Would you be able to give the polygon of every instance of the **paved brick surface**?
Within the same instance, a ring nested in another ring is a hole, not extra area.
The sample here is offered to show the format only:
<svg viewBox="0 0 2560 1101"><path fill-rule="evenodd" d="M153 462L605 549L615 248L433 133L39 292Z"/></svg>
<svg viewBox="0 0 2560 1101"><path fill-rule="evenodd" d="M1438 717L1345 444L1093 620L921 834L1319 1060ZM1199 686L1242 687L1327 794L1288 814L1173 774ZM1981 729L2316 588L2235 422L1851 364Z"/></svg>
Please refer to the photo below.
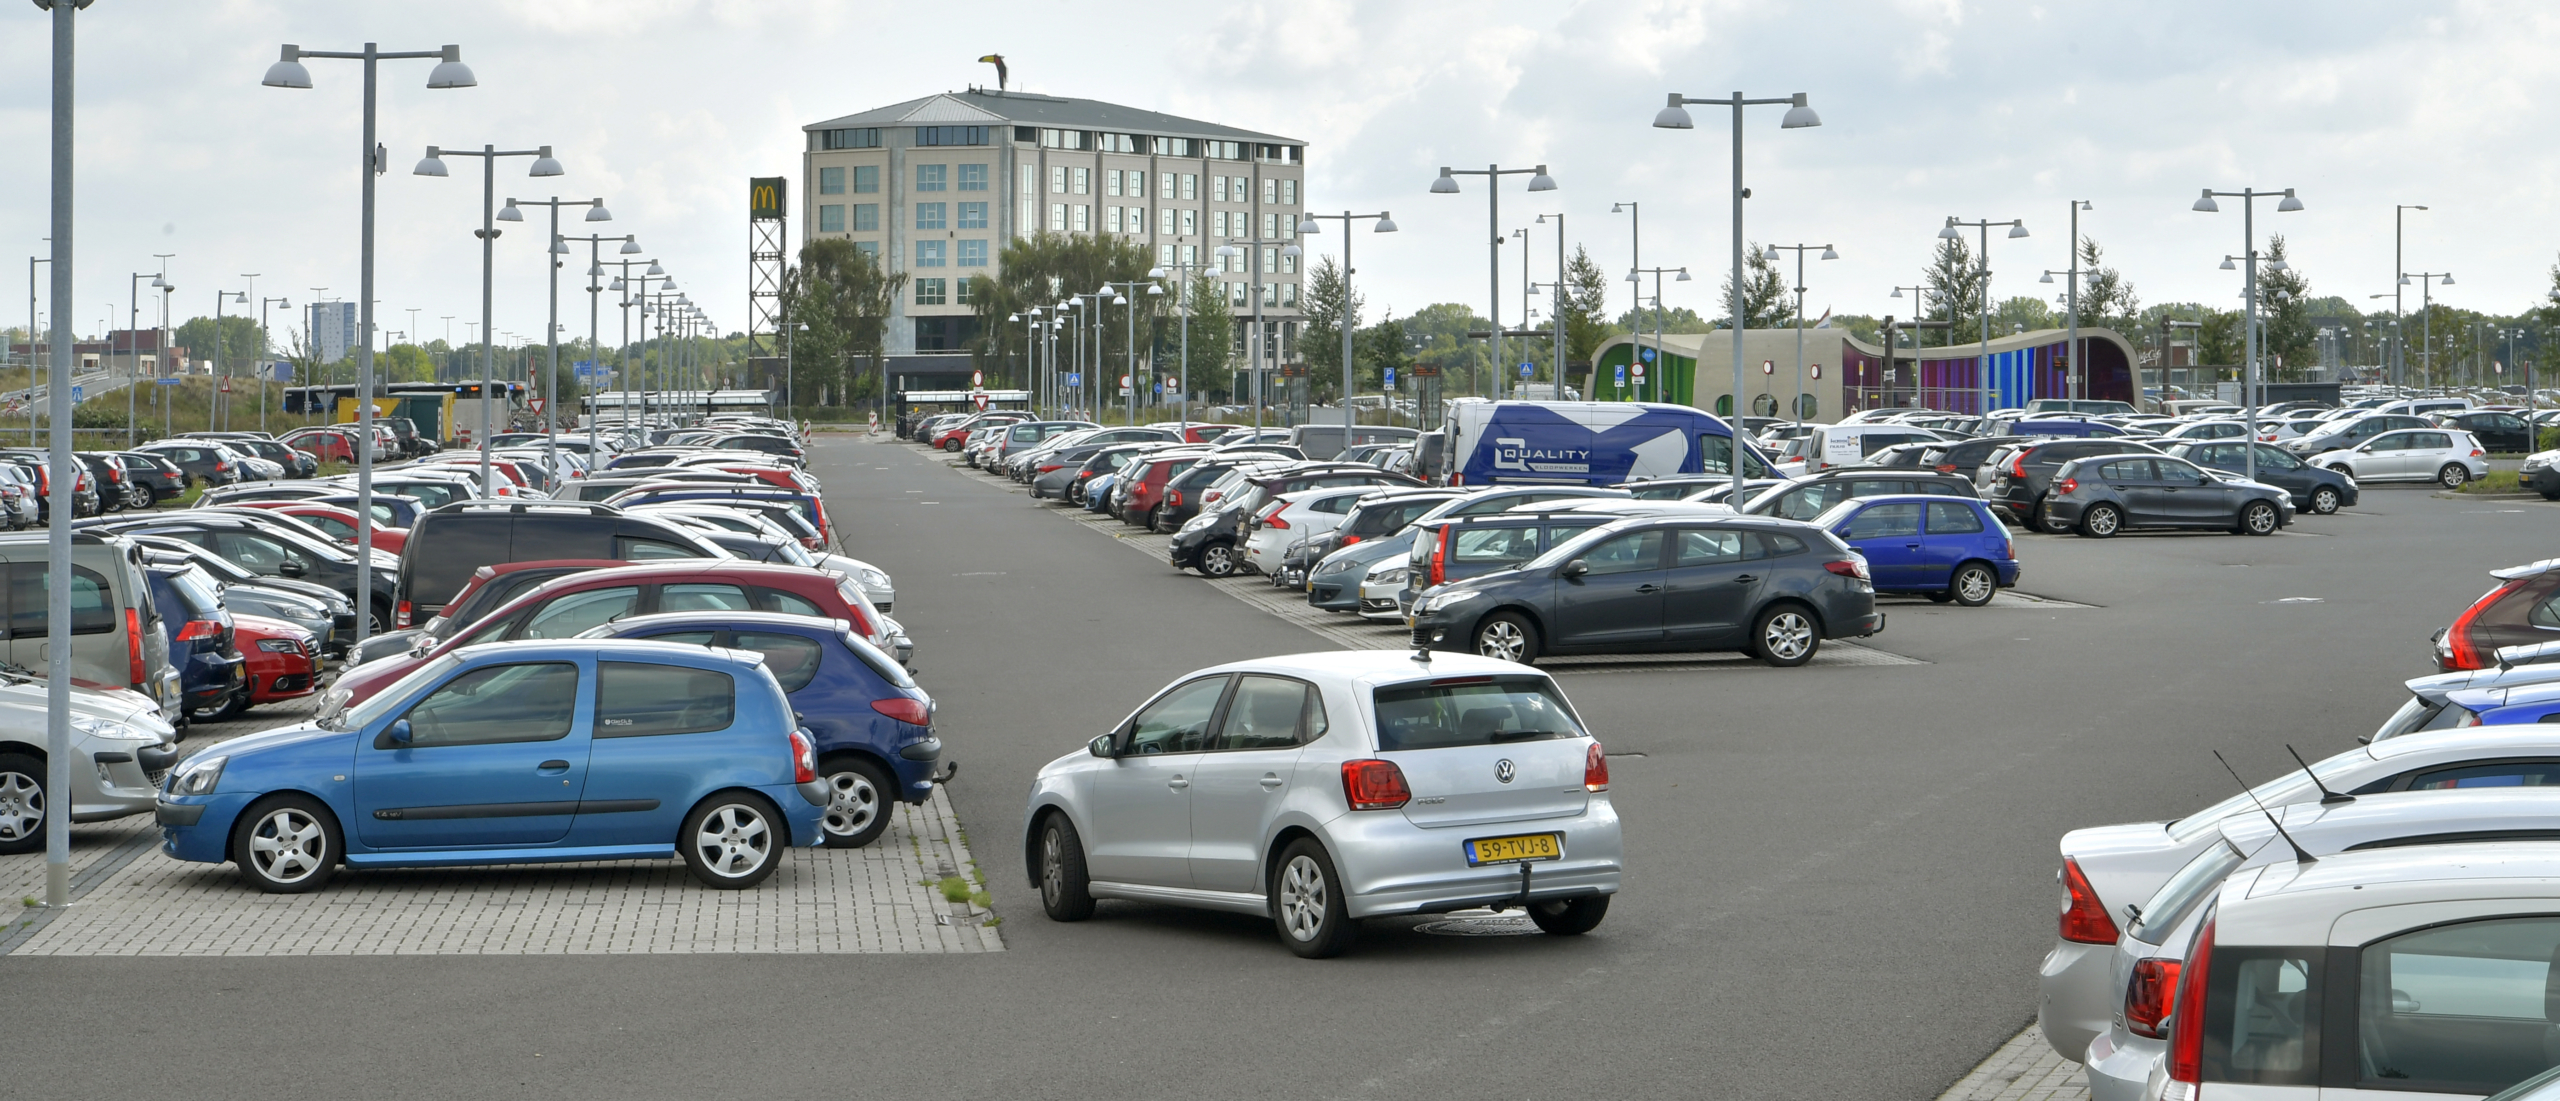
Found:
<svg viewBox="0 0 2560 1101"><path fill-rule="evenodd" d="M2029 1025L1940 1096L1939 1101L2086 1101L2089 1096L2081 1065L2063 1058L2051 1049L2036 1026Z"/></svg>

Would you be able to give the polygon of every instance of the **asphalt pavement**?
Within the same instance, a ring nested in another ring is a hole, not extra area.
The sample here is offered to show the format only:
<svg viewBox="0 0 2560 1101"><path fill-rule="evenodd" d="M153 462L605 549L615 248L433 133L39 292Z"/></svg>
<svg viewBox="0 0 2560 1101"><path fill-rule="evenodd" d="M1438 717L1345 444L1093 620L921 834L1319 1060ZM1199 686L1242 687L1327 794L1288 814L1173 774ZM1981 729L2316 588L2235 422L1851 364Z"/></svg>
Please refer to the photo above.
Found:
<svg viewBox="0 0 2560 1101"><path fill-rule="evenodd" d="M574 1099L743 1093L1022 1097L1507 1097L1932 1098L2032 1019L2036 962L2053 937L2055 837L2073 826L2178 815L2230 790L2208 749L2224 749L2254 782L2288 765L2287 742L2314 758L2347 749L2398 703L2398 680L2428 671L2426 638L2489 584L2485 570L2547 556L2555 511L2539 501L2441 499L2419 490L2373 489L2358 508L2261 540L2216 534L2021 538L2022 591L2088 606L1964 609L1897 600L1875 646L1927 664L1794 669L1704 664L1558 674L1610 753L1630 872L1606 923L1588 937L1434 935L1405 920L1372 923L1351 955L1331 961L1296 960L1262 921L1111 901L1083 924L1048 923L1025 879L1019 820L1031 771L1113 725L1148 694L1191 669L1227 660L1326 647L1324 640L1048 512L1009 483L958 470L912 445L822 435L811 453L852 553L888 569L959 776L949 793L994 891L1006 951L966 957L828 956L45 960L0 957L0 986L18 1006L9 1060L61 1096L275 1097L523 1092Z"/></svg>

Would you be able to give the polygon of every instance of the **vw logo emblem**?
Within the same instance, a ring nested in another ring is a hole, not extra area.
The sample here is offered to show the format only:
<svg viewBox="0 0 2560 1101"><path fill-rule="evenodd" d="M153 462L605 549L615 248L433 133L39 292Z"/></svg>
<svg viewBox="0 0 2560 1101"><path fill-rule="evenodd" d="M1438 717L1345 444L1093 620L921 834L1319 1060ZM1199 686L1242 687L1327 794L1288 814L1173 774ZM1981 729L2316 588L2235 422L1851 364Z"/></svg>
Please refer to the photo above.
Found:
<svg viewBox="0 0 2560 1101"><path fill-rule="evenodd" d="M1512 782L1516 774L1516 766L1512 760L1505 758L1497 761L1495 767L1495 774L1499 783L1508 784Z"/></svg>

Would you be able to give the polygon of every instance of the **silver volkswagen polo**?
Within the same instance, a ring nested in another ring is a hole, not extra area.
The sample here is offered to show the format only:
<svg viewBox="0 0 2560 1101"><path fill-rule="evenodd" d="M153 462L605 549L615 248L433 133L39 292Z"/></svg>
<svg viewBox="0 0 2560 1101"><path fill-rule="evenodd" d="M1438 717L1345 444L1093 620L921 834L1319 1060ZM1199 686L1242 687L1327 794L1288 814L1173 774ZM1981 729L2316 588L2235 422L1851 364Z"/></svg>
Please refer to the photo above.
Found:
<svg viewBox="0 0 2560 1101"><path fill-rule="evenodd" d="M1280 656L1203 669L1175 681L1111 731L1040 769L1028 800L1024 845L1031 879L1053 921L1082 921L1101 899L1141 900L1271 917L1285 945L1303 957L1329 957L1347 949L1364 917L1520 906L1547 934L1578 935L1599 925L1620 882L1623 849L1603 752L1552 678L1530 667L1467 654L1344 651Z"/></svg>

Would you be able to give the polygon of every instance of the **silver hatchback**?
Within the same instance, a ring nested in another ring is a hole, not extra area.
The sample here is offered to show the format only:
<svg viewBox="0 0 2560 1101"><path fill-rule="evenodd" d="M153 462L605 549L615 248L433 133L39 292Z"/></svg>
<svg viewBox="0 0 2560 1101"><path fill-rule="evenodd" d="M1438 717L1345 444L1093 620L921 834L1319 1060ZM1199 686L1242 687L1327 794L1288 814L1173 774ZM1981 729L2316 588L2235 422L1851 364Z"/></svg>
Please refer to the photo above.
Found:
<svg viewBox="0 0 2560 1101"><path fill-rule="evenodd" d="M1031 880L1052 920L1083 921L1101 898L1147 901L1270 917L1284 944L1303 957L1328 957L1347 949L1364 917L1519 907L1546 933L1573 936L1598 926L1621 883L1622 846L1603 752L1552 678L1527 666L1465 654L1347 651L1280 656L1200 670L1162 690L1113 730L1040 769L1029 796L1024 841Z"/></svg>

